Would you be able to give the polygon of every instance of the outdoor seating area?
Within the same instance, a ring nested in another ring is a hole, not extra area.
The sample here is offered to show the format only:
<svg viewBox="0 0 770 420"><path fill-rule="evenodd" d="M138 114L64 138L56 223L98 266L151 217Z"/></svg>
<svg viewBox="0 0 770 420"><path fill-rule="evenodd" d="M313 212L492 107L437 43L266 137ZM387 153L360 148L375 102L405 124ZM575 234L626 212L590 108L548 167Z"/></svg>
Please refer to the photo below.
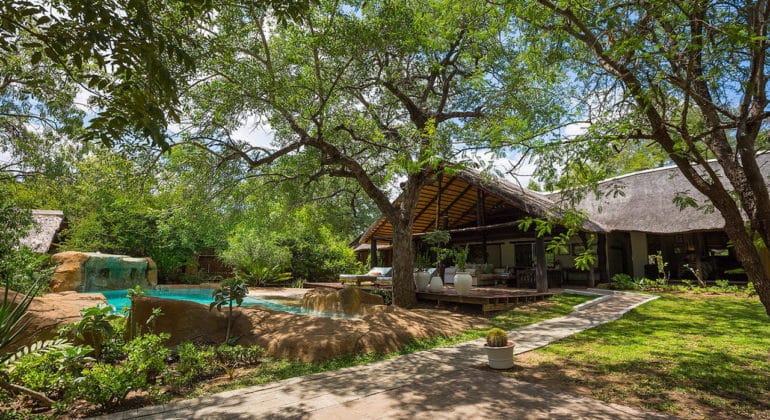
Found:
<svg viewBox="0 0 770 420"><path fill-rule="evenodd" d="M361 286L365 281L369 284L381 284L383 285L392 284L392 276L390 276L393 267L373 267L370 271L365 274L340 274L339 277L340 283L354 283L358 286Z"/></svg>

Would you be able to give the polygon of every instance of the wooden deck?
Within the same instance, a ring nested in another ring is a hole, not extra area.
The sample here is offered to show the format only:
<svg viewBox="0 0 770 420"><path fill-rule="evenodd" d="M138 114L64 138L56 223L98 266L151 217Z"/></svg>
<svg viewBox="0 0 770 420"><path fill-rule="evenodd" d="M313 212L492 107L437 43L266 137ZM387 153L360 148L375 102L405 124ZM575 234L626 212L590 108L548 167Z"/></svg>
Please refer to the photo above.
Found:
<svg viewBox="0 0 770 420"><path fill-rule="evenodd" d="M473 289L466 295L458 295L454 289L447 289L441 293L421 292L416 293L419 300L436 301L438 306L443 302L459 303L464 304L480 306L483 312L504 310L516 306L521 303L530 302L546 299L556 294L549 292L541 293L537 292L500 290L492 289L483 288L479 289Z"/></svg>

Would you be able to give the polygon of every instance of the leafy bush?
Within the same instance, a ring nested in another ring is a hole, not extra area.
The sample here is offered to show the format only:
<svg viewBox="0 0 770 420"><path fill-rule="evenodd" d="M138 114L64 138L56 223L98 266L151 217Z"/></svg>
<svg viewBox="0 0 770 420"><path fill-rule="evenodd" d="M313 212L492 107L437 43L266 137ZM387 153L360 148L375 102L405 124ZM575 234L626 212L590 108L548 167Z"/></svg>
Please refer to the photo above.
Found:
<svg viewBox="0 0 770 420"><path fill-rule="evenodd" d="M71 398L74 394L72 390L75 380L86 363L94 360L87 356L92 349L86 346L73 346L60 341L58 345L54 345L47 350L39 351L35 350L33 345L31 350L26 354L9 363L6 371L11 382L21 384L30 389L42 392L53 398Z"/></svg>
<svg viewBox="0 0 770 420"><path fill-rule="evenodd" d="M253 231L239 230L228 241L228 248L221 255L222 260L234 269L236 276L243 278L250 284L261 285L278 279L282 273L289 268L292 256L291 251L284 246L280 246L269 238L265 238Z"/></svg>
<svg viewBox="0 0 770 420"><path fill-rule="evenodd" d="M167 370L167 366L166 359L168 359L171 353L163 344L171 335L163 333L158 335L154 334L145 334L134 339L126 345L127 358L123 364L127 369L131 370L137 375L142 376L146 383L154 383L157 377L164 376Z"/></svg>
<svg viewBox="0 0 770 420"><path fill-rule="evenodd" d="M81 311L82 319L78 322L71 324L70 329L79 343L91 346L94 350L94 356L97 361L101 361L104 345L117 336L113 322L123 318L118 315L111 313L112 307L108 306L97 306L95 307L86 308Z"/></svg>
<svg viewBox="0 0 770 420"><path fill-rule="evenodd" d="M0 278L4 277L8 279L8 288L17 291L23 291L27 290L34 284L39 282L46 285L48 284L53 273L54 267L52 266L48 255L35 253L34 251L26 247L23 247L12 250L0 259ZM37 290L37 294L42 294L47 287L42 287Z"/></svg>
<svg viewBox="0 0 770 420"><path fill-rule="evenodd" d="M214 349L208 346L202 347L198 347L191 343L182 343L175 348L179 358L175 371L176 375L170 376L169 383L179 388L190 386L199 379L215 374L220 368L215 364Z"/></svg>
<svg viewBox="0 0 770 420"><path fill-rule="evenodd" d="M610 286L613 289L635 289L637 285L629 275L623 273L619 273L614 275L611 279Z"/></svg>
<svg viewBox="0 0 770 420"><path fill-rule="evenodd" d="M77 381L77 389L80 397L90 402L108 407L112 407L121 404L125 399L129 391L142 389L147 386L144 376L135 374L133 370L123 365L116 365L97 363L91 367L83 370L82 375Z"/></svg>
<svg viewBox="0 0 770 420"><path fill-rule="evenodd" d="M265 350L258 346L244 347L239 345L233 346L225 344L219 346L214 349L215 363L227 373L228 377L232 380L234 376L235 368L243 366L251 366L259 363Z"/></svg>

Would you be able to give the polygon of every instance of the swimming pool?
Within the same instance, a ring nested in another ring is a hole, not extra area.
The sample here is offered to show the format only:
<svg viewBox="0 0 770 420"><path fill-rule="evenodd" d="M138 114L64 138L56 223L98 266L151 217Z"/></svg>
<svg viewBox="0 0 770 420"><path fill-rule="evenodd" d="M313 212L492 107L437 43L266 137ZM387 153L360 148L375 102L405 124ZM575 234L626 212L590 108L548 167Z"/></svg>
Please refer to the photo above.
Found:
<svg viewBox="0 0 770 420"><path fill-rule="evenodd" d="M208 306L212 301L212 295L213 289L192 288L190 289L153 289L145 290L145 296L149 296L167 299L192 301L198 303ZM274 310L297 314L327 317L339 317L348 318L352 316L341 314L310 311L302 309L300 305L288 305L261 298L251 296L247 296L244 300L241 306L259 306ZM127 296L128 290L99 291L107 300L108 304L115 308L114 312L122 313L124 309L130 307L130 301Z"/></svg>

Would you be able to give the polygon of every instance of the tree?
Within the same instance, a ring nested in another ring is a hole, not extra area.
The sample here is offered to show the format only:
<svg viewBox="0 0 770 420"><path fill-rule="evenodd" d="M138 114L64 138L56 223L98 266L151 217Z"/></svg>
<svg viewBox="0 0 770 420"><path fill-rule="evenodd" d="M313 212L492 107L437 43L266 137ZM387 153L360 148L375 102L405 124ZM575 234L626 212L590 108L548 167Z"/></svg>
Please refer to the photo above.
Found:
<svg viewBox="0 0 770 420"><path fill-rule="evenodd" d="M201 121L196 137L224 158L240 157L257 173L270 170L264 166L291 158L301 159L303 165L291 176L312 179L328 176L354 179L393 226L394 278L394 304L408 308L416 302L412 278L413 266L412 218L421 188L437 174L453 169L440 163L455 157L458 149L498 143L515 129L532 134L543 127L521 122L544 108L543 115L554 108L543 88L549 77L534 81L530 69L511 38L504 35L510 21L506 9L483 3L470 4L428 0L385 2L326 2L311 10L302 23L276 27L266 15L255 9L242 8L223 10L204 43L206 63L199 66L206 77L191 98L191 115ZM277 151L236 144L227 135L247 115L262 115L275 131ZM399 199L392 203L389 186L398 184ZM497 122L496 129L488 129L490 120Z"/></svg>
<svg viewBox="0 0 770 420"><path fill-rule="evenodd" d="M770 115L767 96L770 1L671 1L649 0L634 2L607 1L587 2L566 2L550 0L515 3L518 15L530 24L526 31L531 43L564 51L571 57L576 81L583 83L583 114L591 125L588 133L575 141L565 142L583 162L601 161L616 142L654 142L678 168L691 185L708 199L708 203L689 203L712 206L726 219L725 230L770 316L770 267L763 266L759 251L770 245L770 195L755 156L765 142L759 137Z"/></svg>
<svg viewBox="0 0 770 420"><path fill-rule="evenodd" d="M230 340L230 336L232 321L232 312L234 302L237 306L241 306L242 302L249 292L244 279L236 278L228 278L221 283L219 288L215 289L212 295L209 311L216 307L219 312L223 304L228 306L227 325L225 343L228 344Z"/></svg>

